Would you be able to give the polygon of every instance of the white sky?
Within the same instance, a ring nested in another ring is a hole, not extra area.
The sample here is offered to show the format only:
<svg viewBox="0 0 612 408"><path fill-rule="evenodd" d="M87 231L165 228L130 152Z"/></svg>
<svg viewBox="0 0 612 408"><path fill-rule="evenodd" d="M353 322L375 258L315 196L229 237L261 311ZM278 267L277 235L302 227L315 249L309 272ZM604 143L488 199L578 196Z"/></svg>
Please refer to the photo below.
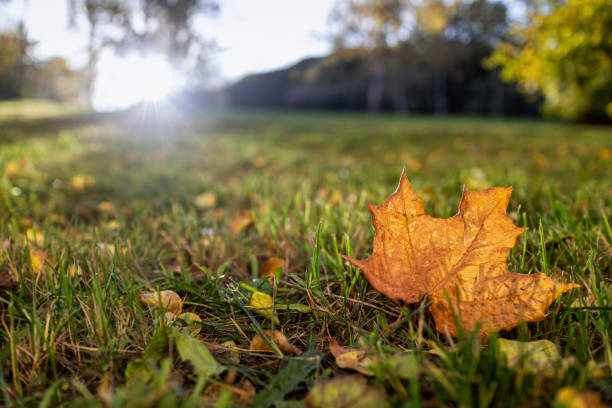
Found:
<svg viewBox="0 0 612 408"><path fill-rule="evenodd" d="M198 18L198 28L205 37L216 39L220 50L214 57L216 67L223 79L235 79L247 73L258 72L280 67L297 61L306 56L326 54L330 49L330 44L322 37L326 30L327 16L335 0L220 0L220 13L214 18ZM66 56L74 66L83 64L86 58L85 50L86 42L85 34L68 28L67 0L13 0L7 5L0 5L0 29L16 24L21 16L25 15L26 28L30 37L37 42L34 54L39 57ZM82 24L83 30L87 26Z"/></svg>

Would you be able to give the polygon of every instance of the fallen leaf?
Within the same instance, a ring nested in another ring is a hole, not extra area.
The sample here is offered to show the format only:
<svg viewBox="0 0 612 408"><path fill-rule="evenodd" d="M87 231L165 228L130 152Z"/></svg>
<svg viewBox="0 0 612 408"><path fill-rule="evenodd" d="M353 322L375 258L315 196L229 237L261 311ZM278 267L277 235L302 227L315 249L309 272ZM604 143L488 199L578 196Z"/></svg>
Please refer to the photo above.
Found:
<svg viewBox="0 0 612 408"><path fill-rule="evenodd" d="M511 368L519 368L527 372L535 374L551 376L568 367L571 361L562 359L556 344L548 340L541 340L525 342L510 340L499 338L497 342L499 352Z"/></svg>
<svg viewBox="0 0 612 408"><path fill-rule="evenodd" d="M229 226L232 233L235 238L239 233L254 223L253 217L250 211L242 211L237 213L236 213L234 217L231 221Z"/></svg>
<svg viewBox="0 0 612 408"><path fill-rule="evenodd" d="M274 308L274 304L273 300L271 296L263 292L259 291L254 291L251 297L249 305L252 310L261 315L273 321L277 325L281 324Z"/></svg>
<svg viewBox="0 0 612 408"><path fill-rule="evenodd" d="M339 345L336 341L332 341L329 346L330 353L335 357L336 364L341 368L354 370L368 376L374 375L374 373L370 367L375 364L375 358L368 357L365 350L346 348Z"/></svg>
<svg viewBox="0 0 612 408"><path fill-rule="evenodd" d="M177 315L181 314L183 302L179 295L175 292L170 290L162 290L164 291L157 292L143 293L139 294L139 299L141 303L154 309L160 306L167 311Z"/></svg>
<svg viewBox="0 0 612 408"><path fill-rule="evenodd" d="M184 330L185 330L193 336L195 336L200 332L201 328L200 324L202 321L200 317L194 313L189 312L185 312L177 316L178 319L182 319L185 324Z"/></svg>
<svg viewBox="0 0 612 408"><path fill-rule="evenodd" d="M97 206L97 210L101 212L111 212L115 211L115 206L112 202L108 201L101 201L103 202L99 202Z"/></svg>
<svg viewBox="0 0 612 408"><path fill-rule="evenodd" d="M194 202L197 208L200 209L206 209L215 207L217 199L215 193L211 192L205 192L195 197Z"/></svg>
<svg viewBox="0 0 612 408"><path fill-rule="evenodd" d="M44 234L42 231L34 229L35 228L30 228L26 230L26 238L29 244L35 244L36 246L41 247L44 243Z"/></svg>
<svg viewBox="0 0 612 408"><path fill-rule="evenodd" d="M606 408L609 406L602 402L601 396L596 392L587 390L579 392L579 391L572 387L567 386L560 389L557 393L554 401L565 408Z"/></svg>
<svg viewBox="0 0 612 408"><path fill-rule="evenodd" d="M69 268L68 269L68 273L70 277L74 278L74 277L83 275L83 273L82 268L78 265L75 266L75 264L70 264Z"/></svg>
<svg viewBox="0 0 612 408"><path fill-rule="evenodd" d="M119 222L116 220L110 220L104 223L104 227L109 230L114 230L118 228L119 226Z"/></svg>
<svg viewBox="0 0 612 408"><path fill-rule="evenodd" d="M265 277L269 277L272 281L275 276L276 269L284 270L285 262L282 258L272 257L266 260L262 265L260 269L260 276Z"/></svg>
<svg viewBox="0 0 612 408"><path fill-rule="evenodd" d="M385 392L381 389L375 386L368 384L366 379L362 377L353 375L349 376L330 379L315 385L309 392L306 398L307 405L312 408L368 408L372 407L383 408L390 406Z"/></svg>
<svg viewBox="0 0 612 408"><path fill-rule="evenodd" d="M279 348L282 351L290 354L301 355L302 351L290 343L286 336L282 332L278 330L274 330L273 337L271 335L270 330L265 330L264 332L268 338L272 340ZM255 334L251 341L249 349L250 351L263 352L273 352L263 338L259 334Z"/></svg>
<svg viewBox="0 0 612 408"><path fill-rule="evenodd" d="M62 215L55 213L49 213L47 216L47 218L50 222L62 225L66 223L66 219Z"/></svg>
<svg viewBox="0 0 612 408"><path fill-rule="evenodd" d="M17 174L19 170L19 166L18 162L14 161L10 161L6 163L4 167L4 171L8 178L12 178Z"/></svg>
<svg viewBox="0 0 612 408"><path fill-rule="evenodd" d="M95 185L95 179L93 176L86 174L77 174L71 178L71 185L75 191L82 191L86 188Z"/></svg>
<svg viewBox="0 0 612 408"><path fill-rule="evenodd" d="M38 250L30 249L29 253L30 261L30 265L33 272L37 274L43 271L46 264L50 259L50 256L46 253Z"/></svg>
<svg viewBox="0 0 612 408"><path fill-rule="evenodd" d="M516 227L506 213L512 188L495 187L480 191L464 191L457 215L447 219L434 218L426 214L421 199L412 191L412 187L403 171L398 189L380 206L369 206L376 232L373 253L368 259L358 260L343 256L360 269L375 289L393 299L400 299L410 303L418 302L428 296L433 303L430 309L434 317L436 328L440 333L457 336L456 318L463 329L472 330L481 321L480 332L483 336L493 331L509 329L524 321L538 321L545 318L545 309L562 293L579 286L575 284L561 284L541 273L528 275L509 272L507 265L507 257L517 238L525 229Z"/></svg>

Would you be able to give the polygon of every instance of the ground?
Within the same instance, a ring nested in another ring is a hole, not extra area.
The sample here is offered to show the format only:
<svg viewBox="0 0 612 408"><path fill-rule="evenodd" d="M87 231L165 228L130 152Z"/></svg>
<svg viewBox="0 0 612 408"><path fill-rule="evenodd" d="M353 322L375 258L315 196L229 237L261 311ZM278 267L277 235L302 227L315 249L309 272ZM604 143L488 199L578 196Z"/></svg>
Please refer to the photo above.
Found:
<svg viewBox="0 0 612 408"><path fill-rule="evenodd" d="M165 120L162 107L92 121L4 119L0 116L0 271L4 288L0 290L1 398L6 406L152 406L228 406L247 402L260 406L300 406L315 384L352 373L338 367L328 348L332 341L362 349L375 361L366 376L379 398L394 406L560 406L559 391L592 392L611 402L612 248L612 128L530 120L378 116L362 114L203 110ZM529 227L509 254L509 270L527 274L542 272L561 281L578 283L581 288L565 293L549 307L546 319L483 339L470 332L453 339L437 333L426 303L407 305L379 295L341 253L364 259L371 252L374 233L366 203L380 204L395 189L403 167L430 215L447 218L456 212L463 185L473 190L506 185L514 188L508 212L516 225ZM188 332L209 349L226 371L205 377L194 360L184 356L176 328L186 322L140 304L141 293L172 289L183 299L183 309L202 318ZM525 360L515 365L500 355L500 338L525 341L548 339L556 344L563 360L553 370L531 370ZM274 325L304 354L249 352L251 338ZM247 306L255 288L274 296L278 322L255 313ZM261 265L272 256L286 261L277 286L260 277ZM403 356L409 356L409 369L396 369Z"/></svg>

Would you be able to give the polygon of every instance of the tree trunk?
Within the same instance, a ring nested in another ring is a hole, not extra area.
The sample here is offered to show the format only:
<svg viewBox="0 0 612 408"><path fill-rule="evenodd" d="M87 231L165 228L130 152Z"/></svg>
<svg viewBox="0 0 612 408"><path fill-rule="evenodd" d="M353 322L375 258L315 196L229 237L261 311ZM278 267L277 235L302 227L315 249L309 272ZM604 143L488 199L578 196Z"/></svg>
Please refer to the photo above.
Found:
<svg viewBox="0 0 612 408"><path fill-rule="evenodd" d="M372 75L369 86L368 95L368 109L375 112L381 110L384 89L385 73L384 65L382 60L380 56L375 56L373 64Z"/></svg>
<svg viewBox="0 0 612 408"><path fill-rule="evenodd" d="M441 115L443 116L448 114L447 87L447 80L445 71L434 71L434 111L436 115Z"/></svg>

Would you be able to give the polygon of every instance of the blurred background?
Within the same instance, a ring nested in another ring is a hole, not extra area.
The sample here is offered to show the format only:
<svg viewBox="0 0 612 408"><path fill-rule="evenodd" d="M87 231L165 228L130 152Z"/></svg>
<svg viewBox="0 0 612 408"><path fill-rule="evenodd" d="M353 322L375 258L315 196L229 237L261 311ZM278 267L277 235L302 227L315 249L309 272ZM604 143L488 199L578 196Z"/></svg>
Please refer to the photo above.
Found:
<svg viewBox="0 0 612 408"><path fill-rule="evenodd" d="M609 122L612 117L612 2L605 0L315 0L307 1L167 0L0 0L0 100L29 100L29 107L39 113L61 108L73 112L122 110L140 103L171 101L175 106L199 109L204 106L366 111L411 114L507 116L547 116L577 122ZM0 115L13 115L16 104L5 103Z"/></svg>

